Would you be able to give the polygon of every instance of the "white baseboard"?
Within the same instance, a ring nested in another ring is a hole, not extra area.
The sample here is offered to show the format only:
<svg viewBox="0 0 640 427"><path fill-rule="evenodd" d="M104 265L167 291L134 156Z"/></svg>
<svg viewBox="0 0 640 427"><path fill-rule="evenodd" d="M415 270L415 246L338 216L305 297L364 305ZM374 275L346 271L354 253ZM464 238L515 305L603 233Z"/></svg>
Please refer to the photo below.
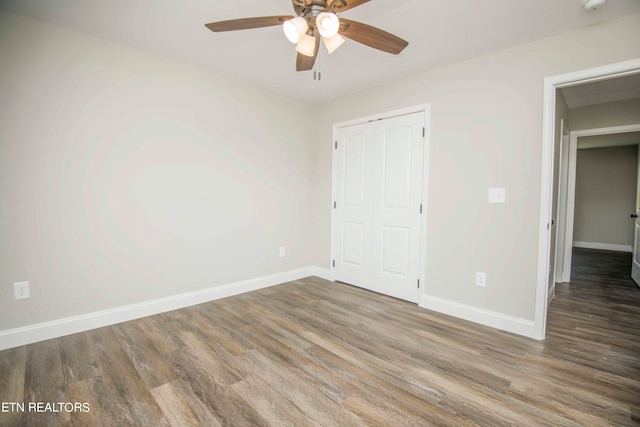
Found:
<svg viewBox="0 0 640 427"><path fill-rule="evenodd" d="M167 297L81 315L36 324L18 328L0 331L0 350L6 349L72 334L115 324L211 301L300 279L314 275L323 278L327 275L329 270L317 267L308 267L300 269L261 277Z"/></svg>
<svg viewBox="0 0 640 427"><path fill-rule="evenodd" d="M314 266L312 268L312 275L323 279L331 281L331 273L330 269Z"/></svg>
<svg viewBox="0 0 640 427"><path fill-rule="evenodd" d="M581 248L594 249L615 251L624 252L633 252L633 247L630 245L624 245L601 243L593 242L573 241L573 247Z"/></svg>
<svg viewBox="0 0 640 427"><path fill-rule="evenodd" d="M474 307L443 299L424 295L420 304L421 307L452 316L516 334L539 340L541 339L536 332L534 321L515 317Z"/></svg>

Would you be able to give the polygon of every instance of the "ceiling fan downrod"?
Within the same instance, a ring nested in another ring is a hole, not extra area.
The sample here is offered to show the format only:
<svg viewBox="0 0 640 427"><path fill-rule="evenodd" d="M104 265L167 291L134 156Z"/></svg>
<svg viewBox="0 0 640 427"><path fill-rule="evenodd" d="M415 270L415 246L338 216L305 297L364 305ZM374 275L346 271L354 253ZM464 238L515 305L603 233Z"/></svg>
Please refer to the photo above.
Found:
<svg viewBox="0 0 640 427"><path fill-rule="evenodd" d="M321 12L330 12L332 13L341 12L343 8L347 8L347 2L344 0L334 0L329 3L325 0L292 0L294 9L297 15L305 17L314 16Z"/></svg>

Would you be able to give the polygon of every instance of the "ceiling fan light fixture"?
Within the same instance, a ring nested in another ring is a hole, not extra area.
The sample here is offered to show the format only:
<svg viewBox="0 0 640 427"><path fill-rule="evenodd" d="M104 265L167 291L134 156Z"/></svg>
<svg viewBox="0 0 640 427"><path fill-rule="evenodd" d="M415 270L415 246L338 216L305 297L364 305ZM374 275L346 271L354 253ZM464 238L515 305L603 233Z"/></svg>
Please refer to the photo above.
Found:
<svg viewBox="0 0 640 427"><path fill-rule="evenodd" d="M322 12L317 15L316 21L316 26L321 35L326 38L330 38L337 34L340 25L338 17L334 13L326 12Z"/></svg>
<svg viewBox="0 0 640 427"><path fill-rule="evenodd" d="M306 19L300 16L298 16L283 23L283 30L288 40L294 44L298 43L301 39L306 33L308 26Z"/></svg>
<svg viewBox="0 0 640 427"><path fill-rule="evenodd" d="M315 56L315 37L311 35L304 34L300 40L296 45L295 50L301 54L306 56L313 57Z"/></svg>
<svg viewBox="0 0 640 427"><path fill-rule="evenodd" d="M288 40L293 43L297 52L296 57L296 71L307 71L312 69L319 60L318 56L322 39L328 52L332 53L343 44L346 38L380 51L398 55L410 43L395 35L370 25L337 16L343 12L367 3L371 0L291 0L295 14L239 18L208 23L204 26L215 33L222 32L281 26ZM604 2L607 0L571 0L586 2Z"/></svg>
<svg viewBox="0 0 640 427"><path fill-rule="evenodd" d="M582 3L585 10L590 11L596 10L602 8L605 4L607 0L582 0Z"/></svg>
<svg viewBox="0 0 640 427"><path fill-rule="evenodd" d="M333 53L333 52L345 42L345 40L340 34L336 34L332 37L323 37L323 41L326 48L329 54Z"/></svg>

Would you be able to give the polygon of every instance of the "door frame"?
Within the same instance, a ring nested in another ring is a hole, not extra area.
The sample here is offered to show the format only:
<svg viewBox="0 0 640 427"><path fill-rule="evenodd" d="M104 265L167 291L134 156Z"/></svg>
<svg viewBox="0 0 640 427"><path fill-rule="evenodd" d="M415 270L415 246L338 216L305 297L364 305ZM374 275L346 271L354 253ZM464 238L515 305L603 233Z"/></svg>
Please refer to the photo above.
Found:
<svg viewBox="0 0 640 427"><path fill-rule="evenodd" d="M564 257L561 276L562 282L569 282L570 280L573 239L573 235L575 208L576 167L577 163L578 138L582 137L613 134L640 131L640 123L636 124L570 131L569 159L569 178L567 196L567 210L565 236L564 243Z"/></svg>
<svg viewBox="0 0 640 427"><path fill-rule="evenodd" d="M332 142L331 140L332 162L331 207L331 228L330 261L329 259L330 270L329 279L335 282L335 272L334 263L336 250L335 246L337 229L336 218L334 206L337 192L336 168L337 156L335 145L337 142L337 137L338 129L349 126L421 112L424 113L424 125L425 133L424 137L423 164L422 193L422 205L420 246L419 259L419 276L420 286L418 290L418 305L422 306L425 286L425 278L427 230L428 194L428 178L429 174L428 163L429 159L430 123L430 104L426 103L418 105L367 116L346 121L334 123L332 127Z"/></svg>
<svg viewBox="0 0 640 427"><path fill-rule="evenodd" d="M570 183L571 166L570 161L570 129L565 119L561 119L561 126L560 139L561 143L560 152L560 168L558 188L558 201L556 245L555 281L552 287L554 292L549 296L548 301L552 299L555 294L555 283L563 283L563 275L566 263L565 253L567 236L566 237L568 214L568 207L569 199L568 195ZM573 213L570 217L573 218Z"/></svg>
<svg viewBox="0 0 640 427"><path fill-rule="evenodd" d="M555 112L556 90L563 87L604 80L640 73L640 58L617 63L548 77L544 79L543 89L542 146L541 166L540 199L536 284L536 301L535 305L533 338L544 340L546 333L549 267L551 246L549 225L553 216L551 211L554 192L553 181L555 122L556 110Z"/></svg>

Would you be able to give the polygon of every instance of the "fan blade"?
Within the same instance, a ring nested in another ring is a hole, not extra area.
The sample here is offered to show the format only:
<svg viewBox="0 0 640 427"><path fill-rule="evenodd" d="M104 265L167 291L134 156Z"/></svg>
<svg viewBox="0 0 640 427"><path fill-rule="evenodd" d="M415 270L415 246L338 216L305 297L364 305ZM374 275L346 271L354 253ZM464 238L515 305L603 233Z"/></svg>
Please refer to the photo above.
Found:
<svg viewBox="0 0 640 427"><path fill-rule="evenodd" d="M204 25L213 32L218 32L242 30L266 27L279 25L288 20L294 17L289 15L285 15L283 16L257 17L255 18L246 18L216 22L207 24Z"/></svg>
<svg viewBox="0 0 640 427"><path fill-rule="evenodd" d="M314 56L310 57L302 54L297 52L296 65L296 71L305 71L310 70L313 68L319 49L320 38L316 33L315 40L315 47Z"/></svg>
<svg viewBox="0 0 640 427"><path fill-rule="evenodd" d="M299 53L297 53L296 64L296 71L305 71L310 70L312 69L315 62L315 55L314 57L310 57Z"/></svg>
<svg viewBox="0 0 640 427"><path fill-rule="evenodd" d="M329 0L327 3L328 7L334 12L340 13L356 7L368 2L370 0Z"/></svg>
<svg viewBox="0 0 640 427"><path fill-rule="evenodd" d="M374 27L356 21L340 18L340 26L339 33L344 36L358 42L373 48L394 54L398 54L410 43L392 34Z"/></svg>

